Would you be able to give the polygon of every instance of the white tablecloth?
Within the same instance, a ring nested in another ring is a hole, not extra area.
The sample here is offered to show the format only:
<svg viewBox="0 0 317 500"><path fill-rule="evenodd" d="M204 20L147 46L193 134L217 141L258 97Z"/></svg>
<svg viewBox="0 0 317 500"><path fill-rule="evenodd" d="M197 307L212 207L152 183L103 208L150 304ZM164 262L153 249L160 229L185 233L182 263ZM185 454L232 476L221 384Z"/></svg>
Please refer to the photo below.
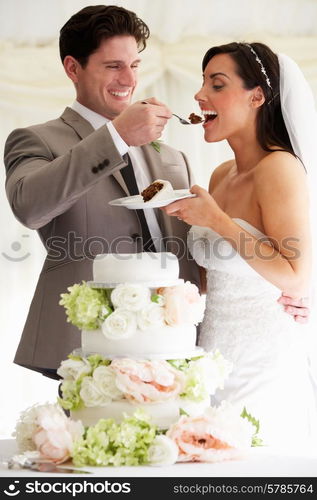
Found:
<svg viewBox="0 0 317 500"><path fill-rule="evenodd" d="M288 456L280 455L264 448L252 448L250 455L247 459L210 464L204 463L180 463L170 466L154 467L150 466L130 467L85 467L85 470L92 471L95 476L102 477L209 477L317 477L317 456ZM0 470L0 477L15 476L40 476L44 473L21 469L9 470L1 463ZM15 440L0 440L0 457L2 461L11 456L17 453ZM84 474L72 474L72 477L85 477ZM53 474L45 473L45 476L52 476L56 477L57 473ZM57 474L63 476L65 476L65 474Z"/></svg>

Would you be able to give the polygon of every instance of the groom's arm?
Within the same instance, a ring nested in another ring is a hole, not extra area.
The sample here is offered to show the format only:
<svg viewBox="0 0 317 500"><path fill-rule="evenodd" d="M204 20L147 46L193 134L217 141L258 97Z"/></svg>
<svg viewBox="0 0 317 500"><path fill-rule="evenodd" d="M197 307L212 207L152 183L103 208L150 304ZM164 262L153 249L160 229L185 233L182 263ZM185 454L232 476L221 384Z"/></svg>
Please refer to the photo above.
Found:
<svg viewBox="0 0 317 500"><path fill-rule="evenodd" d="M282 294L278 300L278 302L284 306L284 311L289 314L293 316L294 320L299 323L307 323L309 316L310 312L309 303L309 298L307 297L302 298L298 299L295 299L286 295Z"/></svg>

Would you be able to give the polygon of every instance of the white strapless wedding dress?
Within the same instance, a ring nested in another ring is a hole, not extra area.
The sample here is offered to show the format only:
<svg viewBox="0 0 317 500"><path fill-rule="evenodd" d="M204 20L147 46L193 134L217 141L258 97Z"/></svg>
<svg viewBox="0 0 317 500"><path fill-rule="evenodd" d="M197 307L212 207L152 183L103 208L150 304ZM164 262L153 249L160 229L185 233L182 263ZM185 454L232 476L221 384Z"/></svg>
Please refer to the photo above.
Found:
<svg viewBox="0 0 317 500"><path fill-rule="evenodd" d="M199 345L209 352L219 349L223 356L233 363L233 369L222 390L218 390L211 403L217 405L224 399L241 407L246 406L247 411L260 421L260 434L265 444L278 448L300 449L317 441L317 410L316 395L309 372L307 356L307 328L296 323L277 301L282 292L260 275L234 250L232 246L211 229L193 226L188 235L188 245L190 252L198 264L207 269L207 290L205 316L200 328ZM258 238L266 238L261 232L246 221L235 218L235 222L244 229Z"/></svg>

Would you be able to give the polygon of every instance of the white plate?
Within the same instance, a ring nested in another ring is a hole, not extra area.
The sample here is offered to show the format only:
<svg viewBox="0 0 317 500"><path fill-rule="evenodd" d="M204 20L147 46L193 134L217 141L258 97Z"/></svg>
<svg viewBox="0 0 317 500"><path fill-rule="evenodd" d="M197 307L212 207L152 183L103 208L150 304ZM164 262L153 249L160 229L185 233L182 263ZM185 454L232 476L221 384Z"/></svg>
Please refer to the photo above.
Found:
<svg viewBox="0 0 317 500"><path fill-rule="evenodd" d="M191 193L188 189L182 189L178 190L174 190L173 195L168 199L155 200L146 202L143 201L143 197L140 195L136 195L117 199L109 201L109 205L118 206L122 206L133 210L137 209L156 208L165 206L173 202L181 199L188 198L196 197L196 195Z"/></svg>

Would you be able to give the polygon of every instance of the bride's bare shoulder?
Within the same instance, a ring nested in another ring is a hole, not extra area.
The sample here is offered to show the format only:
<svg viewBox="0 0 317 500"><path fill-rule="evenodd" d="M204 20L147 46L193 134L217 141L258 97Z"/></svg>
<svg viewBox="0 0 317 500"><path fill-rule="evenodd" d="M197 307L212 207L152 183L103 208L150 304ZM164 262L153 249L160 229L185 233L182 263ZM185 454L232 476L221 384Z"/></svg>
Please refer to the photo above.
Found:
<svg viewBox="0 0 317 500"><path fill-rule="evenodd" d="M223 179L228 173L233 166L234 166L235 162L232 158L231 160L224 162L214 169L214 170L211 175L209 183L209 192L217 186Z"/></svg>
<svg viewBox="0 0 317 500"><path fill-rule="evenodd" d="M290 153L282 151L275 151L262 159L254 170L254 191L260 203L272 202L274 197L281 202L281 200L286 200L293 196L294 200L298 196L306 196L307 192L307 177L305 169L300 160Z"/></svg>
<svg viewBox="0 0 317 500"><path fill-rule="evenodd" d="M254 170L255 180L262 184L264 181L271 182L277 180L285 181L285 178L296 179L307 176L303 165L297 157L285 151L279 151L277 150L264 157L258 164Z"/></svg>

